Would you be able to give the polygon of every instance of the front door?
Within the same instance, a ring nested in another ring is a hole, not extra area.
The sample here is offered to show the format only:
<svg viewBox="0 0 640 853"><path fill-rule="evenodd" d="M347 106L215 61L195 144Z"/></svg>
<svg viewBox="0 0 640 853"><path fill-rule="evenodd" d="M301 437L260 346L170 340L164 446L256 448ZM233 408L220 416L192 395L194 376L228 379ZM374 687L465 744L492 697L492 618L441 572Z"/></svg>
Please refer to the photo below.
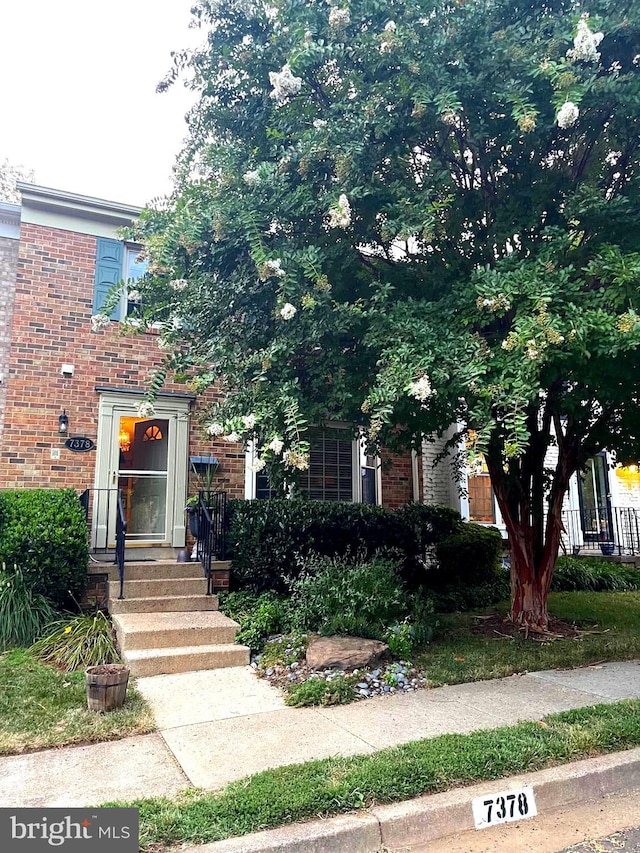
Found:
<svg viewBox="0 0 640 853"><path fill-rule="evenodd" d="M127 530L126 539L130 542L170 542L167 529L167 520L171 518L172 488L169 469L170 449L173 439L171 422L169 418L140 418L115 412L113 442L112 477L121 491Z"/></svg>
<svg viewBox="0 0 640 853"><path fill-rule="evenodd" d="M586 541L603 540L613 541L613 526L606 459L604 454L600 454L588 460L584 470L580 474L578 478L580 504L583 535Z"/></svg>
<svg viewBox="0 0 640 853"><path fill-rule="evenodd" d="M155 405L155 415L142 419L135 410L135 397L114 392L101 395L96 476L96 506L94 510L94 546L111 548L115 544L116 490L120 490L127 529L126 544L168 544L183 548L185 539L184 502L186 494L189 399L159 398Z"/></svg>

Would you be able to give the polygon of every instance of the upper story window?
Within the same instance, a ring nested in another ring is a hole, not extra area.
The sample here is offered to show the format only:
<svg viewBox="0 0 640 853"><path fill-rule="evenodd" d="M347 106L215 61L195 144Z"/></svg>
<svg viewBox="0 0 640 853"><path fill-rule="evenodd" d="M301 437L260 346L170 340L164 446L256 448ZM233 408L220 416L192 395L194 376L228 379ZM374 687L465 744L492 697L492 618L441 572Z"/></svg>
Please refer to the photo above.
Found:
<svg viewBox="0 0 640 853"><path fill-rule="evenodd" d="M376 504L381 504L380 461L376 456L366 456L364 440L353 437L352 431L329 426L324 429L310 429L309 434L310 449L308 470L297 472L298 491L311 500L341 501ZM247 482L246 497L262 499L278 496L271 489L267 475L263 471L249 476ZM253 457L253 448L248 453L248 471Z"/></svg>
<svg viewBox="0 0 640 853"><path fill-rule="evenodd" d="M127 291L123 293L120 300L111 313L111 319L118 321L133 313L140 303L135 288L135 284L145 273L147 269L147 262L139 260L139 248L125 244L121 241L104 238L97 238L93 309L93 314L99 314L112 287L123 281L127 282Z"/></svg>

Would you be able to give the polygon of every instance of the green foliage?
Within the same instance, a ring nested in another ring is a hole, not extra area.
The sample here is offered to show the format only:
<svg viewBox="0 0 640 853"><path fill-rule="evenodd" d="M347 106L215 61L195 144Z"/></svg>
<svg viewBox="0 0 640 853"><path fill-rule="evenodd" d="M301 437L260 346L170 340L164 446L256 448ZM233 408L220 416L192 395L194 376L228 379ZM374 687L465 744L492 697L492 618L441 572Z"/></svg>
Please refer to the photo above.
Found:
<svg viewBox="0 0 640 853"><path fill-rule="evenodd" d="M401 620L408 613L408 598L401 585L396 561L380 556L355 561L342 558L331 558L312 556L303 561L301 575L292 583L292 600L296 621L301 628L327 635L342 634L382 639L388 626Z"/></svg>
<svg viewBox="0 0 640 853"><path fill-rule="evenodd" d="M552 591L598 591L609 590L613 591L640 590L640 571L635 566L605 561L593 558L560 557L557 562L551 587Z"/></svg>
<svg viewBox="0 0 640 853"><path fill-rule="evenodd" d="M314 553L330 557L340 557L350 553L373 554L383 549L407 549L409 545L408 531L396 515L380 507L354 503L293 500L264 500L260 501L230 501L229 543L232 561L231 571L233 584L237 587L246 586L257 590L271 588L280 591L288 590L287 580L296 576L299 571L298 557Z"/></svg>
<svg viewBox="0 0 640 853"><path fill-rule="evenodd" d="M11 573L7 573L4 563L0 575L0 651L16 646L21 647L31 645L42 633L46 625L53 621L58 615L47 599L39 593L34 592L25 580L24 574L16 565Z"/></svg>
<svg viewBox="0 0 640 853"><path fill-rule="evenodd" d="M259 658L261 668L264 670L270 667L279 666L287 666L295 662L300 662L305 656L307 644L307 635L299 633L293 633L277 637L266 642Z"/></svg>
<svg viewBox="0 0 640 853"><path fill-rule="evenodd" d="M357 676L337 674L330 681L319 678L311 678L301 683L293 685L285 697L285 703L290 706L297 707L322 705L323 706L343 704L348 704L356 698L356 691L354 686L358 679Z"/></svg>
<svg viewBox="0 0 640 853"><path fill-rule="evenodd" d="M60 621L54 626L50 626L53 630L33 645L30 650L37 659L71 673L95 665L113 663L120 661L110 620L99 610L93 616L83 615Z"/></svg>
<svg viewBox="0 0 640 853"><path fill-rule="evenodd" d="M64 608L80 597L85 582L88 558L87 527L84 512L73 489L0 491L0 561L6 562L9 572L14 564L20 565L26 583L34 592L45 596L55 607Z"/></svg>
<svg viewBox="0 0 640 853"><path fill-rule="evenodd" d="M415 643L413 626L406 621L391 625L385 632L383 638L387 644L390 652L393 656L402 660L410 660Z"/></svg>
<svg viewBox="0 0 640 853"><path fill-rule="evenodd" d="M245 590L228 593L224 592L219 594L219 606L225 614L239 623L241 627L235 641L248 646L252 652L261 651L267 638L271 635L287 631L291 626L291 610L288 599L272 591L260 593Z"/></svg>
<svg viewBox="0 0 640 853"><path fill-rule="evenodd" d="M494 582L498 577L500 569L500 560L504 545L500 532L495 528L472 523L468 523L462 526L458 531L439 542L436 547L438 566L434 571L433 578L428 584L434 588L452 584L454 581L469 585Z"/></svg>

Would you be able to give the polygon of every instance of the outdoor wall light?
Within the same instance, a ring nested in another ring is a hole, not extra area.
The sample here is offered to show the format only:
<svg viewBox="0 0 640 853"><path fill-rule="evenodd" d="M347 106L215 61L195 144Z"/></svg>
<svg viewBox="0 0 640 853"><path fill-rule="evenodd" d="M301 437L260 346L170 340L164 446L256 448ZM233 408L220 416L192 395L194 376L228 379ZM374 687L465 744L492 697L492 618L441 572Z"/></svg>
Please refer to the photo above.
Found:
<svg viewBox="0 0 640 853"><path fill-rule="evenodd" d="M64 436L68 434L69 420L66 414L66 410L63 410L63 413L59 416L58 420L59 426L58 428L59 434Z"/></svg>

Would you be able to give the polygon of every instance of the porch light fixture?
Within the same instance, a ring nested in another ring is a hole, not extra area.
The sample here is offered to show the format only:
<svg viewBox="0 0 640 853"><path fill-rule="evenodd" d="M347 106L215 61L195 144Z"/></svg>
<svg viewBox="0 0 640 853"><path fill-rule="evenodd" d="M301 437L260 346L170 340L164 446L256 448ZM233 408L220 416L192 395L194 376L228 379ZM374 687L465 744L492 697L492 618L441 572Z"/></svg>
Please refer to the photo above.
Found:
<svg viewBox="0 0 640 853"><path fill-rule="evenodd" d="M66 414L66 410L63 410L63 413L59 416L58 421L59 424L58 431L60 435L65 436L68 434L69 420Z"/></svg>
<svg viewBox="0 0 640 853"><path fill-rule="evenodd" d="M129 433L126 429L122 428L119 433L118 438L119 445L120 449L124 452L129 452L131 445L131 437Z"/></svg>

